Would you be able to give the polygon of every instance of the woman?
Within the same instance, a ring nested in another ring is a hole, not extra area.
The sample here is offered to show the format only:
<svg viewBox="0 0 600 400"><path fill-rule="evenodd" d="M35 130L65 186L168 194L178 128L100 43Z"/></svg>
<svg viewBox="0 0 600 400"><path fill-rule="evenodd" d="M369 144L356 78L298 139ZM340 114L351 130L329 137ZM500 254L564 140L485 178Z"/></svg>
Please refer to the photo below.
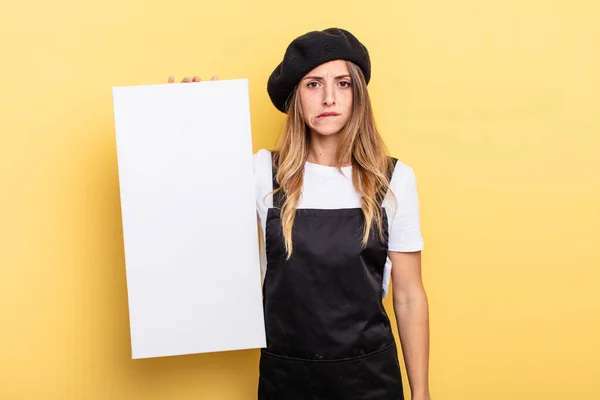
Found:
<svg viewBox="0 0 600 400"><path fill-rule="evenodd" d="M264 307L268 347L261 350L258 398L267 400L324 399L396 400L404 398L396 346L390 322L382 303L391 277L394 307L413 400L429 399L428 378L429 335L427 298L422 284L420 251L424 247L420 231L418 198L414 174L410 167L386 155L385 146L376 128L367 89L371 71L368 51L350 32L334 28L307 33L297 38L288 46L283 59L270 76L267 87L270 98L276 108L287 114L286 126L277 151L259 150L254 156L258 214L262 235L262 260ZM184 78L183 82L199 82L200 77Z"/></svg>

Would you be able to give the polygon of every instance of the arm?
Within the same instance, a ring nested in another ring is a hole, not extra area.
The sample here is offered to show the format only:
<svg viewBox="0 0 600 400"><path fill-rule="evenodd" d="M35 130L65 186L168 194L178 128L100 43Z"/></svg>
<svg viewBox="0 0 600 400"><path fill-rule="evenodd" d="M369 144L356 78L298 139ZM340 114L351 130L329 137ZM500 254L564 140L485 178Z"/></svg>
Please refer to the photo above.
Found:
<svg viewBox="0 0 600 400"><path fill-rule="evenodd" d="M403 353L413 400L430 400L428 377L429 361L429 319L428 302L421 278L421 252L397 252L389 251L389 257L392 262L392 282L393 304Z"/></svg>

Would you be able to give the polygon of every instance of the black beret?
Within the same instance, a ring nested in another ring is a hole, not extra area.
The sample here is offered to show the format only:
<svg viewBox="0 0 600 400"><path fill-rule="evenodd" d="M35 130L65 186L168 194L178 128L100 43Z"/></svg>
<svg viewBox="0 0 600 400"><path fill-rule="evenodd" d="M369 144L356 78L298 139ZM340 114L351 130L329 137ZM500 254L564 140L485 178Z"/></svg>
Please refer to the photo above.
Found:
<svg viewBox="0 0 600 400"><path fill-rule="evenodd" d="M361 69L367 83L370 79L371 69L370 58L366 47L353 35L348 31L338 28L331 28L321 31L311 31L293 40L287 48L282 62L277 66L268 79L267 89L270 99L276 108L285 113L288 106L287 102L299 81L311 70L324 63L335 60L344 60L353 62Z"/></svg>

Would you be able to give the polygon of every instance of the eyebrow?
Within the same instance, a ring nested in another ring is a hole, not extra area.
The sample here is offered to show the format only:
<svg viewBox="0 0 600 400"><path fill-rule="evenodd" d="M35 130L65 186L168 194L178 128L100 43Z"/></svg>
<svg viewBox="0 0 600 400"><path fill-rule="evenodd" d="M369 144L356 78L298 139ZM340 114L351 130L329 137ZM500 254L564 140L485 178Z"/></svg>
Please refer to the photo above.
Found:
<svg viewBox="0 0 600 400"><path fill-rule="evenodd" d="M316 80L322 80L325 78L318 76L308 76L303 79L305 80L313 79ZM344 75L336 76L335 79L350 78L352 77L348 74Z"/></svg>

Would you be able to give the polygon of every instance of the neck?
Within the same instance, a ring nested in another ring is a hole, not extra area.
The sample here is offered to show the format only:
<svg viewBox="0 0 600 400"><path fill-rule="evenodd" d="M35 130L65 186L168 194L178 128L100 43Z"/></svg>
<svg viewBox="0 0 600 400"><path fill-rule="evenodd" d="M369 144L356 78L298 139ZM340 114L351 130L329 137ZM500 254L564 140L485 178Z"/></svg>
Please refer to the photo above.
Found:
<svg viewBox="0 0 600 400"><path fill-rule="evenodd" d="M311 138L309 152L307 161L316 164L336 167L350 165L349 160L345 160L340 166L337 160L337 151L340 140L339 134L327 135L321 135L315 132L311 132Z"/></svg>

